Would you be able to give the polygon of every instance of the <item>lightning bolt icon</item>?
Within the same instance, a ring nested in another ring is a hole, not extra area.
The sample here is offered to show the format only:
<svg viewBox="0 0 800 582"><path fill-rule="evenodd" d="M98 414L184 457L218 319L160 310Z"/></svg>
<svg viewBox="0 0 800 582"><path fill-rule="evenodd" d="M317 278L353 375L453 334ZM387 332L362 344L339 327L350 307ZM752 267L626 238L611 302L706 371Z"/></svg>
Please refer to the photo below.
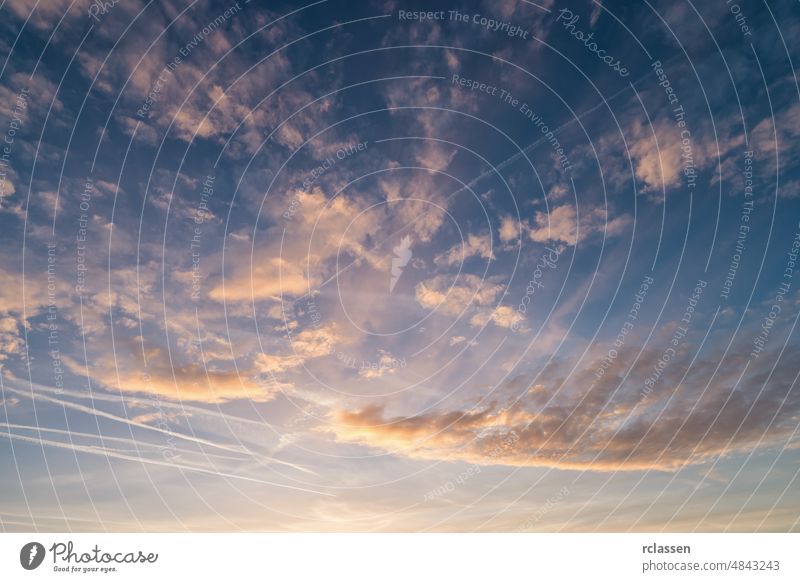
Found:
<svg viewBox="0 0 800 582"><path fill-rule="evenodd" d="M393 248L394 255L396 256L392 258L391 265L390 294L392 292L402 274L405 267L409 262L412 257L412 252L410 248L411 244L411 238L408 236L404 236L399 245Z"/></svg>

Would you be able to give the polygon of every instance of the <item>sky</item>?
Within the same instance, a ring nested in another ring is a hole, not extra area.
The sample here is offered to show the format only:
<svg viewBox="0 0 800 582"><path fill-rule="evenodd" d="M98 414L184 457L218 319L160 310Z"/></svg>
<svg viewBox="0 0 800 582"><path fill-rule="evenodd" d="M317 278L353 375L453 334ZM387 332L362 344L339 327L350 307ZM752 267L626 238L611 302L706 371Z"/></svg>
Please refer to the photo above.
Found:
<svg viewBox="0 0 800 582"><path fill-rule="evenodd" d="M798 4L788 1L405 1L227 2L7 0L0 2L0 517L2 531L426 531L484 532L694 531L800 531L800 366L797 325L800 309L800 85L793 64L800 61Z"/></svg>

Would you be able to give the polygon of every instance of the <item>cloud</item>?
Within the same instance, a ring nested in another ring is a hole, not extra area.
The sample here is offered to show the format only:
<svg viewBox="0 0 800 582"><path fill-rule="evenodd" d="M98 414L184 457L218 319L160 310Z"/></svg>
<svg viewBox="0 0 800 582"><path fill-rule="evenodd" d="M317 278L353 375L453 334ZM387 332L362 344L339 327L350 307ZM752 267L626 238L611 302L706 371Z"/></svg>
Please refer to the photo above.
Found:
<svg viewBox="0 0 800 582"><path fill-rule="evenodd" d="M654 133L649 132L649 128L641 124L635 124L631 135L638 136L632 140L630 151L635 160L635 176L649 188L658 189L676 186L679 182L682 168L680 130L666 120L657 126Z"/></svg>
<svg viewBox="0 0 800 582"><path fill-rule="evenodd" d="M275 224L259 235L268 242L254 247L246 240L233 240L231 246L231 273L213 283L208 297L216 301L246 302L277 299L286 296L298 296L307 293L335 272L334 258L349 254L357 260L363 260L381 267L386 259L385 255L372 252L365 244L381 230L382 224L375 214L362 214L363 219L353 222L353 217L360 215L366 203L359 198L341 195L329 200L318 187L310 191L294 190L270 202L266 210L268 216ZM296 209L289 222L282 216L290 207ZM287 226L287 235L283 236L283 225Z"/></svg>
<svg viewBox="0 0 800 582"><path fill-rule="evenodd" d="M217 301L259 301L267 299L278 299L286 295L301 295L317 284L317 279L309 279L301 265L283 259L279 257L258 258L258 263L249 272L239 268L236 274L221 281L210 290L209 297Z"/></svg>
<svg viewBox="0 0 800 582"><path fill-rule="evenodd" d="M800 149L797 144L800 133L800 104L796 103L786 109L775 113L775 118L766 117L755 126L751 135L751 146L762 156L774 162L776 149L783 159L784 165L790 165L796 162L800 156Z"/></svg>
<svg viewBox="0 0 800 582"><path fill-rule="evenodd" d="M405 360L401 360L392 355L389 351L380 349L379 348L377 361L373 362L372 365L360 368L358 374L360 378L371 379L382 377L386 374L395 374L400 367L405 367Z"/></svg>
<svg viewBox="0 0 800 582"><path fill-rule="evenodd" d="M730 137L715 137L707 127L698 123L692 130L679 128L673 119L666 118L653 122L652 127L639 119L632 123L629 133L629 150L634 162L635 177L643 182L645 192L651 191L656 198L660 198L662 189L674 188L695 178L698 173L716 161L717 152L722 157L734 149L744 144L744 135L735 130ZM728 120L724 119L719 122L720 128L729 124Z"/></svg>
<svg viewBox="0 0 800 582"><path fill-rule="evenodd" d="M497 301L498 297L504 289L502 285L490 282L471 274L462 274L455 282L451 276L439 275L431 279L418 283L415 289L415 297L419 305L426 309L435 310L443 314L457 316L471 306L487 306Z"/></svg>
<svg viewBox="0 0 800 582"><path fill-rule="evenodd" d="M0 279L4 282L0 287L0 312L11 312L20 313L26 309L30 317L32 313L37 313L39 308L48 302L46 277L35 274L26 274L23 281L23 274L0 267Z"/></svg>
<svg viewBox="0 0 800 582"><path fill-rule="evenodd" d="M49 0L45 1L39 0L9 0L6 4L16 17L22 20L28 20L35 28L43 31L52 29L64 15L68 13L68 18L77 18L85 14L91 0Z"/></svg>
<svg viewBox="0 0 800 582"><path fill-rule="evenodd" d="M500 306L492 310L481 311L475 314L470 320L470 324L475 327L482 327L486 325L490 322L499 327L506 328L511 328L515 324L519 324L524 318L517 310L507 306Z"/></svg>
<svg viewBox="0 0 800 582"><path fill-rule="evenodd" d="M543 212L537 212L534 218L534 224L528 227L528 234L531 239L537 242L559 242L572 246L578 241L578 236L582 240L594 234L604 233L606 237L613 237L622 234L632 222L632 218L625 214L608 221L605 209L599 207L583 212L578 220L576 208L571 205L564 205L553 208L549 213Z"/></svg>
<svg viewBox="0 0 800 582"><path fill-rule="evenodd" d="M343 339L334 323L317 329L308 329L292 336L290 342L292 353L284 355L280 355L260 353L255 357L255 367L264 373L280 374L304 365L310 360L324 357L334 353L336 347Z"/></svg>
<svg viewBox="0 0 800 582"><path fill-rule="evenodd" d="M434 260L435 264L442 266L449 266L458 265L468 258L477 256L487 260L493 260L494 258L491 236L487 235L479 235L469 234L466 241L455 245L448 250L436 256Z"/></svg>
<svg viewBox="0 0 800 582"><path fill-rule="evenodd" d="M483 279L473 274L462 274L456 282L446 275L440 275L418 284L415 289L415 297L418 304L424 308L436 311L441 314L455 316L470 312L469 324L473 327L483 327L491 323L496 326L509 329L518 324L525 318L516 310L506 305L495 305L500 299L505 288L503 285ZM450 346L455 345L465 340L464 336L457 336L450 339Z"/></svg>
<svg viewBox="0 0 800 582"><path fill-rule="evenodd" d="M216 369L206 362L178 362L176 354L171 355L163 348L146 344L143 352L141 338L122 338L117 340L117 354L98 356L87 369L93 379L111 389L154 396L176 401L192 401L217 404L233 400L246 399L256 402L270 401L283 386L258 379L259 369ZM79 376L85 376L87 372L86 364L62 355L62 360L73 373Z"/></svg>
<svg viewBox="0 0 800 582"><path fill-rule="evenodd" d="M186 417L192 415L188 413L177 411L170 411L159 410L152 412L144 413L136 416L131 419L132 423L145 424L153 423L157 425L165 423L167 424L172 422L179 423Z"/></svg>
<svg viewBox="0 0 800 582"><path fill-rule="evenodd" d="M460 461L483 464L599 471L651 470L673 471L687 464L701 464L758 447L785 446L795 431L800 398L791 388L797 368L784 359L776 372L769 374L768 365L751 373L742 381L758 390L731 390L737 373L719 372L708 381L716 366L713 360L698 363L686 383L678 384L682 374L676 365L653 393L645 397L636 379L627 384L621 380L634 360L636 349L621 350L619 358L599 381L593 373L594 362L571 377L567 386L559 386L567 367L557 362L544 373L547 379L532 386L519 397L487 403L474 408L434 411L411 415L388 415L382 405L371 405L358 410L336 410L327 429L340 441L355 443L414 459ZM657 361L659 354L648 351L635 369L642 373ZM732 356L737 366L748 358L742 354ZM513 440L513 444L497 455L498 447Z"/></svg>
<svg viewBox="0 0 800 582"><path fill-rule="evenodd" d="M506 216L501 219L501 223L499 233L500 240L505 243L520 239L522 231L522 226L520 222L511 216Z"/></svg>
<svg viewBox="0 0 800 582"><path fill-rule="evenodd" d="M25 344L19 332L20 323L18 319L9 315L4 315L0 314L0 361L7 360L9 356L20 356L24 351Z"/></svg>
<svg viewBox="0 0 800 582"><path fill-rule="evenodd" d="M595 27L600 16L602 12L602 1L598 1L592 6L592 10L590 14L590 18L589 19L591 27Z"/></svg>
<svg viewBox="0 0 800 582"><path fill-rule="evenodd" d="M431 241L447 219L448 198L438 185L432 173L417 171L403 179L383 177L380 181L380 187L386 199L391 202L389 206L391 213L388 218L389 232L410 231L414 239L426 242ZM414 155L421 160L414 162L423 167L434 167L437 162L429 160L425 162L422 154L418 153ZM419 196L420 192L426 192L425 197ZM442 154L431 158L445 156Z"/></svg>
<svg viewBox="0 0 800 582"><path fill-rule="evenodd" d="M537 242L559 241L569 245L575 245L577 238L577 225L576 212L574 207L568 205L564 205L553 209L549 214L544 212L537 212L534 221L534 226L530 228L528 233L531 239Z"/></svg>
<svg viewBox="0 0 800 582"><path fill-rule="evenodd" d="M16 192L15 182L17 178L16 174L12 167L3 165L5 166L0 169L0 208L5 209L8 205L7 199L12 197Z"/></svg>

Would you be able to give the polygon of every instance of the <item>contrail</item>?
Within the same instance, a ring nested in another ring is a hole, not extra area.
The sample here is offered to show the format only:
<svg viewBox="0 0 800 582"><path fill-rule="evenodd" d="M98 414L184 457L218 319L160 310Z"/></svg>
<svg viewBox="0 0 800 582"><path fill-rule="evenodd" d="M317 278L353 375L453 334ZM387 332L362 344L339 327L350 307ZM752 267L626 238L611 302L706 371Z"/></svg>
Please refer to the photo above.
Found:
<svg viewBox="0 0 800 582"><path fill-rule="evenodd" d="M152 408L152 402L146 398L134 396L126 396L96 392L88 393L67 389L55 389L50 387L37 385L35 390L47 392L51 394L60 394L74 398L85 400L98 400L106 402L118 403L137 408ZM190 412L195 414L218 418L228 421L264 428L270 426L266 421L258 421L196 406L183 404L179 404L164 400L159 400L159 407L184 412Z"/></svg>
<svg viewBox="0 0 800 582"><path fill-rule="evenodd" d="M43 432L77 438L81 438L114 442L131 446L131 450L113 449L119 452L138 452L138 449L145 448L160 450L164 449L164 445L143 440L139 441L134 439L89 433L60 429L16 424L12 423L0 422L0 427L8 429L24 430L34 432ZM203 455L222 460L237 461L243 461L242 456L233 456L204 452ZM179 453L192 454L201 454L195 450L185 449L176 449ZM104 450L101 446L98 450Z"/></svg>
<svg viewBox="0 0 800 582"><path fill-rule="evenodd" d="M0 436L16 440L84 453L104 457L109 456L118 459L202 473L227 478L243 480L250 482L333 497L333 494L297 486L272 482L250 477L222 472L195 466L185 465L173 462L169 462L129 455L111 450L79 445L72 445L58 441L34 438L16 434L0 433Z"/></svg>
<svg viewBox="0 0 800 582"><path fill-rule="evenodd" d="M216 443L197 437L193 437L131 420L127 418L112 414L107 412L68 401L66 401L33 392L28 392L12 388L6 387L6 390L21 396L42 400L67 407L82 412L98 416L147 430L175 437L198 444L204 445L224 450L228 452L253 454L245 449L240 449Z"/></svg>
<svg viewBox="0 0 800 582"><path fill-rule="evenodd" d="M140 428L180 439L186 441L219 449L239 454L246 454L261 459L254 452L242 447L232 447L195 437L134 421L130 419L72 402L50 397L42 394L5 387L6 391L22 396L46 401L89 414L98 416ZM290 462L269 457L264 460L291 467L297 470L312 474L316 474L309 469Z"/></svg>

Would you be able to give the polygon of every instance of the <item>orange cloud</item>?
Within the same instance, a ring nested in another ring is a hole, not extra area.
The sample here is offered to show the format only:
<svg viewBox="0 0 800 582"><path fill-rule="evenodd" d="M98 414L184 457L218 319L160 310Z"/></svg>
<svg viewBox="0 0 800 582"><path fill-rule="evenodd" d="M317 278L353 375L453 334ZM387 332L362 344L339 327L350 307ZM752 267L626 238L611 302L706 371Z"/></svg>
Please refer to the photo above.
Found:
<svg viewBox="0 0 800 582"><path fill-rule="evenodd" d="M375 265L383 265L386 257L372 252L364 245L366 241L380 231L382 224L376 214L361 214L361 219L353 222L353 217L360 215L364 202L341 195L329 200L320 189L315 187L310 191L291 191L284 197L278 198L269 205L265 212L280 225L270 228L264 236L269 243L252 251L250 241L239 242L231 254L232 267L231 272L212 286L209 295L212 300L238 302L270 300L286 296L298 296L307 293L333 273L332 260L342 253L346 253ZM287 219L282 216L288 208L292 208L290 233L284 237L282 231Z"/></svg>
<svg viewBox="0 0 800 582"><path fill-rule="evenodd" d="M307 292L311 285L317 283L307 277L302 267L296 263L291 263L279 257L274 257L265 259L259 259L259 264L255 265L251 271L240 269L234 276L226 278L211 289L209 297L217 301L258 301L268 299L278 299L284 295L300 295Z"/></svg>
<svg viewBox="0 0 800 582"><path fill-rule="evenodd" d="M472 305L485 306L494 303L503 290L503 286L498 284L489 282L471 274L462 274L457 281L445 275L440 275L426 281L420 282L415 289L415 296L418 303L426 309L435 309L441 313L449 315L458 315Z"/></svg>
<svg viewBox="0 0 800 582"><path fill-rule="evenodd" d="M556 395L557 380L532 386L519 398L500 404L495 401L479 408L429 412L407 416L388 416L382 406L371 405L359 410L336 410L327 429L340 441L360 444L414 459L460 461L482 464L600 471L651 470L671 471L688 464L699 464L762 446L784 446L795 430L800 396L787 391L793 380L791 365L784 365L760 395L731 390L729 377L715 376L711 386L703 393L703 380L692 386L679 386L680 371L675 369L674 385L666 379L657 394L642 396L640 384L620 386L620 376L628 370L634 354L632 350L622 354L601 380L592 381L594 375L589 368L574 375L574 382L582 389L562 388ZM641 365L646 368L658 355L647 353ZM563 370L553 369L548 374L559 377ZM763 373L755 371L754 376L763 380Z"/></svg>
<svg viewBox="0 0 800 582"><path fill-rule="evenodd" d="M101 358L90 365L88 371L94 380L110 388L126 392L146 394L176 401L192 401L210 403L219 403L239 399L248 399L258 402L270 401L285 386L274 382L257 380L259 370L255 369L241 370L227 370L209 369L200 362L172 364L166 350L159 347L147 347L143 357L140 340L130 338L119 343L116 358L108 356ZM61 356L64 362L75 375L86 376L87 370L85 365L65 356Z"/></svg>
<svg viewBox="0 0 800 582"><path fill-rule="evenodd" d="M262 373L281 373L299 367L309 360L326 356L332 353L336 345L342 338L338 333L334 324L317 329L307 329L291 337L291 342L292 353L285 355L279 355L259 353L255 359L255 365Z"/></svg>
<svg viewBox="0 0 800 582"><path fill-rule="evenodd" d="M493 253L491 237L488 235L479 235L469 234L466 240L461 243L455 245L447 251L437 256L434 261L438 266L449 266L458 265L470 257L477 256L487 260L491 260L495 258Z"/></svg>
<svg viewBox="0 0 800 582"><path fill-rule="evenodd" d="M569 245L575 245L578 239L582 240L595 233L603 233L608 237L618 236L625 230L632 220L630 216L624 215L608 220L607 214L604 208L598 207L587 211L582 209L579 221L576 209L573 205L564 205L550 209L550 213L542 212L537 212L534 220L534 224L530 226L528 233L531 239L537 242L557 241Z"/></svg>

